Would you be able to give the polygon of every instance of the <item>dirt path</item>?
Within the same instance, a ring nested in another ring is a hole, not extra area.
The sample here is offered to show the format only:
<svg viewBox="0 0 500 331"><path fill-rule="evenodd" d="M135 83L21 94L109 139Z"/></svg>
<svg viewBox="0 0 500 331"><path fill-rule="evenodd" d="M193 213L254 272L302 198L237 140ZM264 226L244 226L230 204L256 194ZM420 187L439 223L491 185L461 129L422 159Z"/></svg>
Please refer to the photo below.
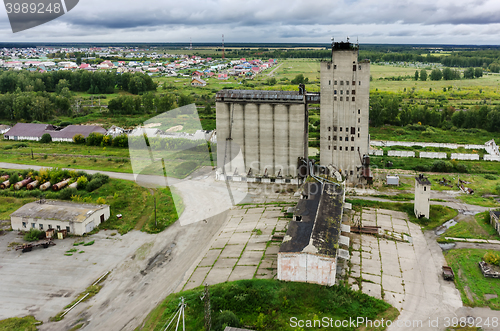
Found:
<svg viewBox="0 0 500 331"><path fill-rule="evenodd" d="M278 69L280 68L283 63L281 63L269 73L266 75L270 77L274 76L274 72Z"/></svg>

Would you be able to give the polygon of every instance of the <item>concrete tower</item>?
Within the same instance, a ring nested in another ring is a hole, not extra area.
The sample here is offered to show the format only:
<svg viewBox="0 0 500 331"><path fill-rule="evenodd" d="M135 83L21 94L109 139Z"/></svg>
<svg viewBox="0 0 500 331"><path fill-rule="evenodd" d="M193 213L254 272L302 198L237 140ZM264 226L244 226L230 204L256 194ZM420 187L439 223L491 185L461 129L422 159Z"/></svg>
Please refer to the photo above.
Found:
<svg viewBox="0 0 500 331"><path fill-rule="evenodd" d="M368 60L358 61L359 46L348 42L333 42L332 47L332 61L322 62L320 67L321 83L321 101L320 152L320 163L324 166L334 165L345 176L349 176L349 181L356 181L361 174L362 158L364 154L368 155L369 147L369 99L370 65Z"/></svg>
<svg viewBox="0 0 500 331"><path fill-rule="evenodd" d="M424 217L429 219L430 213L430 198L431 184L429 180L421 174L416 178L415 185L415 199L414 208L415 216L418 218Z"/></svg>

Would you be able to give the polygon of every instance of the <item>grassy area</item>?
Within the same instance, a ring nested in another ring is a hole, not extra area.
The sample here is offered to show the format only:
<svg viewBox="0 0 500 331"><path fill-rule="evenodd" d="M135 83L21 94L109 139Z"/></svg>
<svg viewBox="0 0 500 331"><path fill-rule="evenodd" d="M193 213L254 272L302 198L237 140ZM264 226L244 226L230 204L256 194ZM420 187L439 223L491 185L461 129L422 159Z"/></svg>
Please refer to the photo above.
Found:
<svg viewBox="0 0 500 331"><path fill-rule="evenodd" d="M102 196L110 206L111 212L110 218L98 227L102 229L116 229L119 233L124 234L133 229L145 231L149 233L156 233L162 231L177 220L182 210L177 211L174 204L174 199L181 200L176 194L172 194L168 187L154 190L157 201L157 225L155 225L154 216L154 201L153 196L148 189L141 187L135 183L125 180L111 179L109 183L104 185L100 188L88 194L82 194L82 199L88 196L92 197L93 201ZM118 213L123 215L121 219L116 216Z"/></svg>
<svg viewBox="0 0 500 331"><path fill-rule="evenodd" d="M373 208L394 210L404 212L408 215L408 219L412 222L420 225L425 230L433 229L441 225L445 222L455 217L459 213L455 210L446 206L436 205L430 205L430 218L428 219L423 218L419 219L416 218L414 212L414 204L410 203L402 203L384 202L367 200L353 199L346 199L346 201L352 203L355 209L359 209L363 207L369 207Z"/></svg>
<svg viewBox="0 0 500 331"><path fill-rule="evenodd" d="M464 305L473 307L480 306L490 307L491 309L500 310L500 297L489 300L485 298L485 294L495 294L500 296L500 288L498 279L484 278L480 270L478 264L488 250L480 249L458 249L450 250L444 254L449 266L451 266L455 274L455 283L461 295Z"/></svg>
<svg viewBox="0 0 500 331"><path fill-rule="evenodd" d="M403 127L397 126L386 125L379 127L370 127L370 139L375 140L404 141L413 142L425 142L446 143L469 144L483 144L492 139L498 139L500 134L478 129L470 129L444 130L439 128L429 127L424 131L412 130L411 127ZM472 153L471 149L468 153Z"/></svg>
<svg viewBox="0 0 500 331"><path fill-rule="evenodd" d="M500 240L500 237L494 228L490 223L490 219L489 212L484 212L477 214L473 217L469 217L468 219L460 221L459 223L449 229L441 235L441 238L447 237L464 238L484 239L491 240Z"/></svg>
<svg viewBox="0 0 500 331"><path fill-rule="evenodd" d="M326 316L334 320L345 320L351 318L363 317L374 320L382 317L393 320L400 314L387 303L359 292L355 292L346 287L338 286L327 287L313 284L290 282L282 282L274 280L260 280L254 279L218 284L210 287L210 294L212 313L212 330L220 330L217 325L221 311L228 310L235 314L242 327L257 330L298 330L290 325L290 318L295 317L299 320L319 320ZM204 326L204 302L200 299L204 290L200 287L195 289L170 295L149 314L141 327L135 330L161 330L167 321L177 309L180 297L184 297L187 305L185 310L186 330L202 330ZM345 328L342 330L354 330L357 328Z"/></svg>
<svg viewBox="0 0 500 331"><path fill-rule="evenodd" d="M22 318L16 317L3 320L0 321L0 331L34 331L38 330L36 325L40 325L42 323L38 321L32 316L27 316Z"/></svg>
<svg viewBox="0 0 500 331"><path fill-rule="evenodd" d="M0 196L0 220L10 220L10 214L11 214L22 206L35 200L35 198L20 198Z"/></svg>

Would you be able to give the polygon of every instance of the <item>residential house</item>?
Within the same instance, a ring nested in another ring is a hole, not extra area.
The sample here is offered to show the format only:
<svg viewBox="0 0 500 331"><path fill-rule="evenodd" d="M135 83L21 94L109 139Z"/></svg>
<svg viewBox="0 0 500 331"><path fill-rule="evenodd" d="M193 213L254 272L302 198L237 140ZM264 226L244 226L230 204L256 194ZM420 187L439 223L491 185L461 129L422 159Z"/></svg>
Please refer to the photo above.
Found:
<svg viewBox="0 0 500 331"><path fill-rule="evenodd" d="M203 87L207 85L207 82L202 79L198 77L194 77L191 82L191 86L200 87L200 86Z"/></svg>

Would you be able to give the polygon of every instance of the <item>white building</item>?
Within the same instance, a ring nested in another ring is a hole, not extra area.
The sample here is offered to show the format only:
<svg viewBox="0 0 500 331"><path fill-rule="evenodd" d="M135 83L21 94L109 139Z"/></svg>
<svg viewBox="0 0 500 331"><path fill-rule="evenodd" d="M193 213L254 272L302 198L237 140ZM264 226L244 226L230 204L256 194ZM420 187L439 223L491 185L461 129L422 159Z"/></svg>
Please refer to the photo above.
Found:
<svg viewBox="0 0 500 331"><path fill-rule="evenodd" d="M31 228L45 231L49 229L64 230L71 234L82 235L91 231L105 221L110 217L110 209L108 205L100 205L76 203L63 201L51 200L42 200L42 203L37 201L26 204L10 215L11 217L11 226L13 230L20 231L29 231Z"/></svg>
<svg viewBox="0 0 500 331"><path fill-rule="evenodd" d="M415 185L415 197L414 210L416 218L423 218L421 217L430 218L430 198L431 184L429 180L421 174L416 178Z"/></svg>

